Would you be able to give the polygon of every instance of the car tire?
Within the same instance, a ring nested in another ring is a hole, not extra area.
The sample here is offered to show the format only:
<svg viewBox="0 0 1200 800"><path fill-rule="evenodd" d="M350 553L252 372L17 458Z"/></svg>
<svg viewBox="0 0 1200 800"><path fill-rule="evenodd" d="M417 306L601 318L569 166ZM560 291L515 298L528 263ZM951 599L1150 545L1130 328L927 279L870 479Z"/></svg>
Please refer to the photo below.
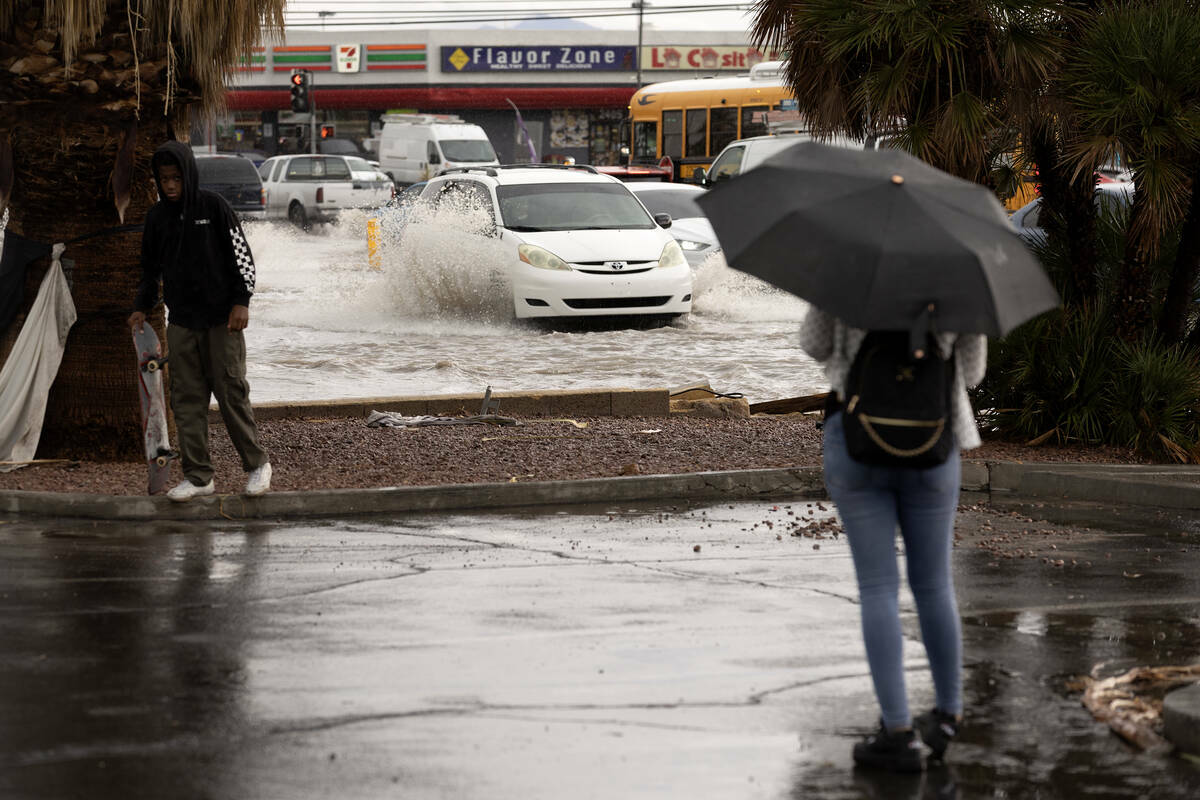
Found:
<svg viewBox="0 0 1200 800"><path fill-rule="evenodd" d="M307 214L302 204L298 202L294 202L289 206L287 219L303 231L307 231L311 230L311 224L309 223Z"/></svg>

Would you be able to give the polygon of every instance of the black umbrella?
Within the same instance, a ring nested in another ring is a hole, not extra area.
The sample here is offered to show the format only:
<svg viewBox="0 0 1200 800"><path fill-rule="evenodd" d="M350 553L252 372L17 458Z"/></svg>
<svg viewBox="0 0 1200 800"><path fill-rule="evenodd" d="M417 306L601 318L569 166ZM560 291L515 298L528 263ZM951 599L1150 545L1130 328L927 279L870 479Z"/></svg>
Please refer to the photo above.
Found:
<svg viewBox="0 0 1200 800"><path fill-rule="evenodd" d="M854 150L805 141L778 153L758 167L714 188L698 200L713 226L730 265L773 284L861 329L910 330L933 309L940 330L1001 336L1024 321L1059 304L1059 298L1039 263L1009 226L1005 212L989 189L947 174L900 150Z"/></svg>

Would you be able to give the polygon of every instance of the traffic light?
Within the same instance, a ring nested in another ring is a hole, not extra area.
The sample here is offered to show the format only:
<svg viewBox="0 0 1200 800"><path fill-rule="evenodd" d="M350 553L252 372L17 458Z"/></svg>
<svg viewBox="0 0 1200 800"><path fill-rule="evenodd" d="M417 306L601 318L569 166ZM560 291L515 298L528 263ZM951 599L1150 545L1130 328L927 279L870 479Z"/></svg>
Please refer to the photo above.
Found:
<svg viewBox="0 0 1200 800"><path fill-rule="evenodd" d="M331 124L326 124L321 126L320 131L320 139L327 139L334 138L335 134L335 127Z"/></svg>
<svg viewBox="0 0 1200 800"><path fill-rule="evenodd" d="M309 94L310 84L310 72L303 70L294 72L291 76L291 110L296 113L305 113L310 111L310 98Z"/></svg>

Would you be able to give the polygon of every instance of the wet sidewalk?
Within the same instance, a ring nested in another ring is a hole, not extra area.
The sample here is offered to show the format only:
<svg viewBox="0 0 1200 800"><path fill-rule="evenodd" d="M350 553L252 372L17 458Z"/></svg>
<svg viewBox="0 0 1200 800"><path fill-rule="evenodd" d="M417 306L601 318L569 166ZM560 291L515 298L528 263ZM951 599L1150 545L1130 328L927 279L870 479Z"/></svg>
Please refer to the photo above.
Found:
<svg viewBox="0 0 1200 800"><path fill-rule="evenodd" d="M1196 521L1170 513L1087 505L977 506L963 512L955 555L964 628L969 725L946 767L910 780L852 770L849 747L876 719L862 648L850 558L827 503L799 500L705 505L623 503L508 513L427 513L321 522L80 522L13 520L0 526L0 569L6 577L0 667L0 796L7 798L462 798L1127 798L1191 798L1200 793L1200 769L1186 760L1136 752L1091 717L1069 685L1080 674L1200 661L1200 533ZM910 598L904 589L911 695L918 710L931 701Z"/></svg>

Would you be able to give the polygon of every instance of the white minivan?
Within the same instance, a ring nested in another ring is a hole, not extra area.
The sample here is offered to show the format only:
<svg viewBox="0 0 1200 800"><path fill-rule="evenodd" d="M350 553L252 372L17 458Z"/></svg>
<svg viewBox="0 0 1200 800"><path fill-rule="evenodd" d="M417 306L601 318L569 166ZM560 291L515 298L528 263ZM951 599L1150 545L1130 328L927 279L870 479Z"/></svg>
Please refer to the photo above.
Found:
<svg viewBox="0 0 1200 800"><path fill-rule="evenodd" d="M488 223L479 235L495 239L500 246L492 250L493 260L476 265L479 270L489 270L510 291L515 318L632 317L663 320L689 314L692 303L692 271L681 247L669 231L673 219L666 213L652 215L627 186L590 166L528 165L458 169L427 182L418 199L428 220L444 213L456 222L480 213ZM444 240L426 241L401 237L401 246L409 249L415 263L436 263L441 256L426 247L444 248ZM403 224L418 224L410 212L401 211Z"/></svg>
<svg viewBox="0 0 1200 800"><path fill-rule="evenodd" d="M410 114L385 114L383 118L383 126L379 139L378 160L382 171L389 175L399 187L427 180L447 170L466 167L494 166L499 164L494 150L484 130L477 125L467 123L453 115Z"/></svg>

